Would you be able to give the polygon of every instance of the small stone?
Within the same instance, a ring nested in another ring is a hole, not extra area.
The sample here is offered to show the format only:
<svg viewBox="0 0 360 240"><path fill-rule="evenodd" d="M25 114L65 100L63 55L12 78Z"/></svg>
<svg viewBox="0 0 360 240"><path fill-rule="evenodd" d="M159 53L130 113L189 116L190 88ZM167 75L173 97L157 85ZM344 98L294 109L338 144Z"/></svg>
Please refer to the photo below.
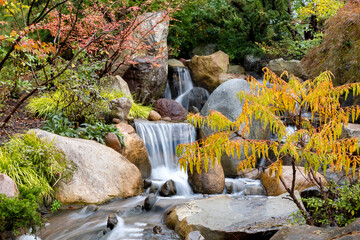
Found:
<svg viewBox="0 0 360 240"><path fill-rule="evenodd" d="M118 124L121 123L121 120L117 118L113 118L112 121L114 124Z"/></svg>
<svg viewBox="0 0 360 240"><path fill-rule="evenodd" d="M171 121L171 118L169 117L163 117L162 119L165 121Z"/></svg>
<svg viewBox="0 0 360 240"><path fill-rule="evenodd" d="M163 231L162 230L161 226L157 225L153 228L153 232L156 234L159 234Z"/></svg>
<svg viewBox="0 0 360 240"><path fill-rule="evenodd" d="M228 194L232 194L233 192L233 183L231 182L225 182L226 193Z"/></svg>
<svg viewBox="0 0 360 240"><path fill-rule="evenodd" d="M107 223L107 228L109 228L110 230L114 230L113 229L116 225L118 222L118 220L115 214L113 213L112 213L108 216Z"/></svg>
<svg viewBox="0 0 360 240"><path fill-rule="evenodd" d="M157 200L157 198L155 194L151 193L152 194L149 194L146 198L144 202L144 209L147 210L151 210L152 208L155 204Z"/></svg>
<svg viewBox="0 0 360 240"><path fill-rule="evenodd" d="M150 112L148 118L149 121L160 121L161 119L161 115L157 112L153 110L151 111Z"/></svg>
<svg viewBox="0 0 360 240"><path fill-rule="evenodd" d="M175 182L173 180L169 180L167 181L162 185L160 190L159 193L162 196L166 197L174 195L176 195L177 191L176 192Z"/></svg>
<svg viewBox="0 0 360 240"><path fill-rule="evenodd" d="M103 230L103 235L105 235L112 230L109 228L107 228Z"/></svg>
<svg viewBox="0 0 360 240"><path fill-rule="evenodd" d="M151 186L152 185L152 181L147 179L144 179L143 184L143 186L144 190L145 190Z"/></svg>

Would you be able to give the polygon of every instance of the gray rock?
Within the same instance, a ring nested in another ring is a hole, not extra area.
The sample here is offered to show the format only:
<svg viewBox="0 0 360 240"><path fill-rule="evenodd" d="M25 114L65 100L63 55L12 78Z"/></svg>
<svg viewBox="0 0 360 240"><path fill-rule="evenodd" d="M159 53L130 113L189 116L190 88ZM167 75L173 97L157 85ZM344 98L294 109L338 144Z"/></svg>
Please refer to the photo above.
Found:
<svg viewBox="0 0 360 240"><path fill-rule="evenodd" d="M201 111L201 116L207 116L211 110L215 110L221 113L231 121L236 121L237 117L241 114L242 109L242 105L237 97L237 92L243 91L250 92L250 85L246 80L242 79L233 79L224 83L217 88L209 97L206 103ZM221 160L222 165L226 177L232 177L237 176L237 167L240 161L245 159L245 153L241 150L241 155L240 159L227 156L226 154L223 154ZM270 129L268 128L265 129L260 121L255 121L254 119L250 132L246 137L250 139L270 139ZM205 136L209 136L213 132L209 129L205 127L201 129Z"/></svg>
<svg viewBox="0 0 360 240"><path fill-rule="evenodd" d="M328 240L332 239L343 240L356 240L360 239L360 220L359 218L346 226L341 228L337 227L331 227L323 228L306 225L298 226L287 226L277 232L270 240Z"/></svg>
<svg viewBox="0 0 360 240"><path fill-rule="evenodd" d="M18 188L15 182L8 176L4 174L0 173L0 194L5 194L7 198L17 197L19 194Z"/></svg>
<svg viewBox="0 0 360 240"><path fill-rule="evenodd" d="M70 181L60 181L56 186L55 197L64 204L79 203L94 203L99 204L116 196L121 197L131 197L141 194L142 190L142 181L140 172L136 166L119 153L112 149L95 141L70 138L61 136L34 128L33 132L44 141L51 142L57 148L63 151L67 159L73 162L76 168Z"/></svg>
<svg viewBox="0 0 360 240"><path fill-rule="evenodd" d="M246 183L244 190L244 194L247 195L263 195L263 197L266 193L265 190L261 185L247 184Z"/></svg>
<svg viewBox="0 0 360 240"><path fill-rule="evenodd" d="M185 240L205 240L205 239L201 234L199 231L194 231L190 232L186 237Z"/></svg>
<svg viewBox="0 0 360 240"><path fill-rule="evenodd" d="M236 199L231 198L226 195L206 199L196 200L174 206L169 211L164 214L164 220L168 227L175 230L183 239L192 231L199 231L205 239L268 239L280 229L287 224L289 215L298 210L296 206L291 200L285 199L285 195L270 198L264 197L258 198Z"/></svg>
<svg viewBox="0 0 360 240"><path fill-rule="evenodd" d="M144 209L147 210L151 210L152 208L155 204L157 200L157 198L155 194L152 193L148 195L144 201Z"/></svg>
<svg viewBox="0 0 360 240"><path fill-rule="evenodd" d="M138 57L133 60L136 64L132 64L130 68L126 71L123 77L128 84L130 89L134 96L140 103L147 104L151 103L155 100L163 96L166 87L168 70L166 61L165 63L163 59L156 59L151 56L145 57ZM158 67L154 66L154 62Z"/></svg>
<svg viewBox="0 0 360 240"><path fill-rule="evenodd" d="M301 65L299 60L285 60L282 58L278 58L280 59L274 59L269 62L267 66L267 67L277 75L279 76L285 71L286 71L291 74L292 74L297 77L304 78L306 78L307 77Z"/></svg>
<svg viewBox="0 0 360 240"><path fill-rule="evenodd" d="M233 188L233 182L225 182L226 193L228 194L232 194L234 189Z"/></svg>
<svg viewBox="0 0 360 240"><path fill-rule="evenodd" d="M132 103L127 97L124 97L112 100L111 100L109 104L111 112L110 113L110 119L115 118L117 118L121 120L127 119L129 113L131 108Z"/></svg>
<svg viewBox="0 0 360 240"><path fill-rule="evenodd" d="M173 180L169 180L165 182L161 187L159 193L161 196L168 197L174 195L176 195L177 191L176 189L175 182Z"/></svg>

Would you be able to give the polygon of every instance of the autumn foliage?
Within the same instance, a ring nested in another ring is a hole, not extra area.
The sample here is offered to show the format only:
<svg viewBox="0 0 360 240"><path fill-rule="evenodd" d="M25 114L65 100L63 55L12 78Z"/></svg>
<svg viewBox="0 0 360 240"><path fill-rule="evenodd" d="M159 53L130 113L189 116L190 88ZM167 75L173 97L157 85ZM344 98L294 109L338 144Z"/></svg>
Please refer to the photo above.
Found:
<svg viewBox="0 0 360 240"><path fill-rule="evenodd" d="M270 174L274 173L283 184L309 223L312 223L294 194L294 184L288 187L282 178L282 164L284 158L291 159L294 171L293 176L295 182L296 171L295 166L303 165L310 176L310 180L321 189L325 186L314 176L317 171L324 171L328 168L338 172L344 170L347 175L351 171L354 176L360 163L360 157L354 153L359 153L358 142L357 138L341 138L342 128L360 116L360 106L340 107L339 96L348 94L351 89L357 96L360 92L360 83L354 83L335 87L332 82L333 76L330 72L324 72L315 79L302 82L293 76L287 83L266 68L263 82L259 82L251 76L248 80L251 85L252 93L239 92L238 96L244 104L240 116L233 123L220 113L214 111L205 117L196 114L189 115L188 120L196 127L208 127L217 131L205 139L201 139L195 142L178 146L179 161L182 168L192 170L194 166L199 172L203 163L207 169L208 161L220 161L220 157L224 153L240 158L240 150L244 150L246 157L239 164L238 169L254 168L257 161L260 157L265 158L269 164ZM254 119L271 128L272 132L277 134L278 140L257 140L246 138ZM292 133L287 131L287 126L293 126L296 130ZM270 150L276 158L269 157ZM234 133L238 138L234 139Z"/></svg>
<svg viewBox="0 0 360 240"><path fill-rule="evenodd" d="M355 82L358 82L358 71L360 67L360 3L357 1L347 1L343 8L334 16L327 21L326 26L325 33L322 44L310 50L302 61L303 66L311 77L315 77L324 71L330 71L335 75L334 84L338 85Z"/></svg>

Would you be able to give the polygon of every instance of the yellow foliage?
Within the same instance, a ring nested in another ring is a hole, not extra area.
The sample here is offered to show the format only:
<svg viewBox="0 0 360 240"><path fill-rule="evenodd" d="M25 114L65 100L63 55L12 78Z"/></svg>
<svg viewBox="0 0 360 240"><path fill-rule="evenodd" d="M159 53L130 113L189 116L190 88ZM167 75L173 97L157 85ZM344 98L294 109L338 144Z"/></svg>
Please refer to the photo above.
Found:
<svg viewBox="0 0 360 240"><path fill-rule="evenodd" d="M336 13L339 9L343 7L344 3L343 1L339 0L311 0L310 2L305 5L307 6L302 7L298 10L299 16L300 18L305 19L310 17L313 15L318 16L316 17L320 20L325 20L336 14Z"/></svg>
<svg viewBox="0 0 360 240"><path fill-rule="evenodd" d="M239 92L238 97L243 104L242 113L233 123L220 113L213 111L208 116L204 117L197 114L190 114L187 119L196 127L207 127L215 131L211 136L193 143L179 145L176 153L180 156L179 163L184 170L189 166L191 173L194 167L200 172L200 164L208 165L208 161L220 161L221 155L225 154L240 158L240 153L243 149L246 158L239 163L238 169L254 168L257 160L262 157L269 161L269 150L275 154L275 160L270 166L270 174L274 173L279 178L282 174L282 160L284 156L289 156L296 164L305 163L305 171L313 170L317 171L321 168L325 171L328 166L333 170L338 171L343 169L348 173L352 167L353 173L359 164L360 158L353 153L359 152L357 139L353 138L340 139L343 127L349 123L349 119L355 120L359 117L360 111L359 106L354 106L342 108L339 101L340 96L346 94L352 89L355 95L359 94L360 83L355 83L334 87L332 83L333 75L329 72L325 72L313 80L302 81L291 75L288 83L284 81L268 69L264 68L264 78L262 83L251 77L247 79L251 86L252 92ZM268 140L247 139L246 137L254 120L260 121L265 126L270 126L271 131L278 135L278 141ZM296 130L292 133L287 132L286 127L290 125L295 126ZM311 117L305 117L303 113L311 111Z"/></svg>

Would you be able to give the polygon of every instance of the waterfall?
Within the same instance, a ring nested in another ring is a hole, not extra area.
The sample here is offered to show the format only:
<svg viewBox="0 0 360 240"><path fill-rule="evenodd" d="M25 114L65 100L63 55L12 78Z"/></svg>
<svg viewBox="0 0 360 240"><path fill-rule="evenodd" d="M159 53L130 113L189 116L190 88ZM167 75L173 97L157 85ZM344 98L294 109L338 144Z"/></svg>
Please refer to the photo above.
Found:
<svg viewBox="0 0 360 240"><path fill-rule="evenodd" d="M178 144L192 142L196 140L196 132L194 127L187 123L171 123L159 121L157 122L152 122L145 120L135 120L136 130L144 142L147 150L152 169L151 178L157 180L165 181L171 179L175 181L176 187L179 195L190 195L192 191L187 182L187 175L185 172L181 171L178 165L178 159L176 155L176 148Z"/></svg>
<svg viewBox="0 0 360 240"><path fill-rule="evenodd" d="M169 89L171 93L171 97L172 99L176 99L177 97L182 95L189 91L193 88L193 83L188 69L183 67L173 67L169 69L169 77L168 79Z"/></svg>

